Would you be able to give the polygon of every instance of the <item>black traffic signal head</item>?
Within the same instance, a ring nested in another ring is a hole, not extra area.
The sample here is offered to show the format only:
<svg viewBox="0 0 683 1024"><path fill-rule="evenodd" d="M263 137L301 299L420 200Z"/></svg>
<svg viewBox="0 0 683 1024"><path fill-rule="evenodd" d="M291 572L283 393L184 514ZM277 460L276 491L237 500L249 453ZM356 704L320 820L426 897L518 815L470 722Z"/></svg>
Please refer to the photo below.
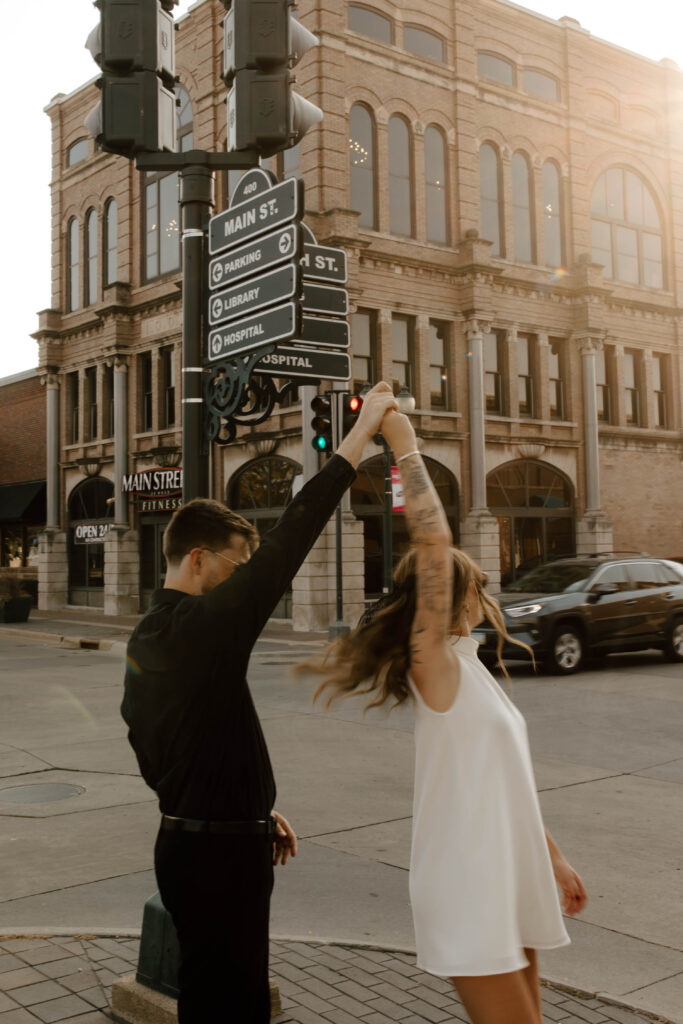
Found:
<svg viewBox="0 0 683 1024"><path fill-rule="evenodd" d="M331 397L327 395L318 395L311 400L310 407L314 414L311 424L314 434L311 444L315 450L321 453L330 453L332 449L332 416Z"/></svg>
<svg viewBox="0 0 683 1024"><path fill-rule="evenodd" d="M223 0L227 13L224 22L224 57L223 76L230 89L228 97L228 151L257 148L264 157L295 145L311 126L322 119L322 110L292 91L293 78L291 70L307 50L318 43L318 39L293 18L291 12L295 0Z"/></svg>
<svg viewBox="0 0 683 1024"><path fill-rule="evenodd" d="M359 395L343 394L342 399L342 436L346 436L357 420L363 404L363 399Z"/></svg>
<svg viewBox="0 0 683 1024"><path fill-rule="evenodd" d="M173 18L170 11L176 0L95 0L100 12L100 22L89 35L86 45L103 72L97 84L100 89L100 100L84 122L102 150L130 157L141 151L176 150L175 96L172 90L175 81L174 32Z"/></svg>

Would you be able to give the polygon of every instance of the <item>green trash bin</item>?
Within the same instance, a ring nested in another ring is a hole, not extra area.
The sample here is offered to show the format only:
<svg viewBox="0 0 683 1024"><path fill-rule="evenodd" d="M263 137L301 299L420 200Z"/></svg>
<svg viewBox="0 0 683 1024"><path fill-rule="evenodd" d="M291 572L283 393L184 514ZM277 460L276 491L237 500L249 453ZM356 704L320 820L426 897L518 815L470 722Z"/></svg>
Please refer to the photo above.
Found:
<svg viewBox="0 0 683 1024"><path fill-rule="evenodd" d="M138 982L156 991L177 999L179 991L178 984L179 948L176 930L171 917L162 902L159 891L145 902L140 947L136 978Z"/></svg>

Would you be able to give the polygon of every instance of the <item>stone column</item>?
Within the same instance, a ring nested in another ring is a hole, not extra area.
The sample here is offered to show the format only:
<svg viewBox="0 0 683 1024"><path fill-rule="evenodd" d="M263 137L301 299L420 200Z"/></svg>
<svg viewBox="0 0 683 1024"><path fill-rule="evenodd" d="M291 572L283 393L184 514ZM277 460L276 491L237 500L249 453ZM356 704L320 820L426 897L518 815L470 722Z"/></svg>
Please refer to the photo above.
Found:
<svg viewBox="0 0 683 1024"><path fill-rule="evenodd" d="M585 485L585 510L583 518L577 521L576 547L579 554L593 553L612 550L613 544L611 522L603 513L601 509L599 466L599 449L596 384L596 353L602 349L603 342L600 338L587 336L579 340L579 349L582 360L582 375L584 418L584 463Z"/></svg>
<svg viewBox="0 0 683 1024"><path fill-rule="evenodd" d="M519 418L519 367L518 344L518 330L517 326L512 326L506 333L502 364L499 369L502 375L501 391L503 398L503 414L515 420Z"/></svg>
<svg viewBox="0 0 683 1024"><path fill-rule="evenodd" d="M382 309L378 311L377 322L377 343L378 377L391 385L393 381L393 354L392 331L392 321L391 310Z"/></svg>
<svg viewBox="0 0 683 1024"><path fill-rule="evenodd" d="M498 590L500 582L499 530L497 521L488 511L486 500L485 406L483 368L483 332L485 327L476 321L470 321L465 325L468 347L470 458L470 511L462 526L460 545L488 574L492 590Z"/></svg>
<svg viewBox="0 0 683 1024"><path fill-rule="evenodd" d="M46 385L47 443L47 499L46 528L51 529L58 529L60 524L59 505L59 461L60 439L60 418L59 413L60 393L59 378L56 373L48 373L45 381Z"/></svg>
<svg viewBox="0 0 683 1024"><path fill-rule="evenodd" d="M413 354L415 373L415 381L414 396L416 400L416 408L421 409L431 410L430 364L431 360L430 349L430 331L429 316L421 314L416 317L414 337ZM423 422L423 426L430 425Z"/></svg>
<svg viewBox="0 0 683 1024"><path fill-rule="evenodd" d="M293 582L292 603L292 624L294 631L325 631L336 618L336 545L335 522L332 518L312 548L307 558ZM342 515L343 575L343 621L353 628L364 611L364 547L363 524L349 512Z"/></svg>
<svg viewBox="0 0 683 1024"><path fill-rule="evenodd" d="M535 417L545 421L550 420L549 381L549 340L547 334L542 333L537 336L536 353L536 360L534 370L534 401Z"/></svg>
<svg viewBox="0 0 683 1024"><path fill-rule="evenodd" d="M115 522L105 538L104 597L104 615L127 615L139 612L139 549L137 532L129 529L127 494L122 490L122 479L128 470L129 441L128 436L128 364L124 357L117 356L114 365L114 448Z"/></svg>
<svg viewBox="0 0 683 1024"><path fill-rule="evenodd" d="M60 418L59 413L60 393L59 378L56 373L48 373L45 379L46 388L47 476L47 496L46 529L39 537L38 558L38 606L40 610L50 611L63 608L67 602L68 579L67 536L60 528L60 508L59 495L60 489L59 464L60 442Z"/></svg>
<svg viewBox="0 0 683 1024"><path fill-rule="evenodd" d="M114 367L114 446L115 506L115 522L119 525L128 525L128 500L126 494L122 489L122 479L128 470L128 370L127 359L120 357L116 357Z"/></svg>

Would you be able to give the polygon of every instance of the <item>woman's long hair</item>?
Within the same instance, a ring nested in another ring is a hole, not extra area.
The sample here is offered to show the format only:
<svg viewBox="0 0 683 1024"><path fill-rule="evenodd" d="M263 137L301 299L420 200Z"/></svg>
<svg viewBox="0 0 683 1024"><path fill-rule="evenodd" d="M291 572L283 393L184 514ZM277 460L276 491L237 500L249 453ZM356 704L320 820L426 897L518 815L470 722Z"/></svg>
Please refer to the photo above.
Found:
<svg viewBox="0 0 683 1024"><path fill-rule="evenodd" d="M358 694L372 696L367 708L380 706L392 698L396 707L412 696L406 677L410 666L410 634L416 607L416 549L412 548L400 561L394 573L394 588L392 593L382 598L363 615L355 629L330 644L320 659L303 662L294 667L296 673L314 673L324 677L315 694L314 701L328 690L327 708L336 699ZM502 660L503 640L515 643L529 651L527 646L509 635L498 602L485 592L486 576L475 562L460 549L452 548L453 568L452 621L457 622L462 613L469 584L474 580L483 612L498 634L498 661L507 676Z"/></svg>

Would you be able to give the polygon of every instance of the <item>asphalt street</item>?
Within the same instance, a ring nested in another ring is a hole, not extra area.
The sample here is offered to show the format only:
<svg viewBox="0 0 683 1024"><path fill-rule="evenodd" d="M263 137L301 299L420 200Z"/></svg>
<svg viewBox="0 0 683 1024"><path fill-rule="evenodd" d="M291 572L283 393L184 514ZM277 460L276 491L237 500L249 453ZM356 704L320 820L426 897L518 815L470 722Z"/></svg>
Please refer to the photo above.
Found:
<svg viewBox="0 0 683 1024"><path fill-rule="evenodd" d="M527 719L545 823L586 882L590 901L582 919L567 922L573 945L543 955L541 968L544 978L683 1022L683 949L681 851L683 847L683 672L654 653L613 658L569 680L533 674L523 667L513 671L512 694ZM73 649L0 629L0 859L0 934L135 933L140 927L143 901L156 890L150 860L158 819L155 798L140 780L118 711L121 696L122 642L107 650ZM302 838L299 857L277 873L271 934L289 940L364 943L384 949L412 950L413 940L407 885L411 813L412 740L410 708L364 713L358 702L347 702L328 713L312 704L313 680L291 679L288 668L321 645L293 634L259 641L248 674L278 779L278 809L288 817Z"/></svg>

